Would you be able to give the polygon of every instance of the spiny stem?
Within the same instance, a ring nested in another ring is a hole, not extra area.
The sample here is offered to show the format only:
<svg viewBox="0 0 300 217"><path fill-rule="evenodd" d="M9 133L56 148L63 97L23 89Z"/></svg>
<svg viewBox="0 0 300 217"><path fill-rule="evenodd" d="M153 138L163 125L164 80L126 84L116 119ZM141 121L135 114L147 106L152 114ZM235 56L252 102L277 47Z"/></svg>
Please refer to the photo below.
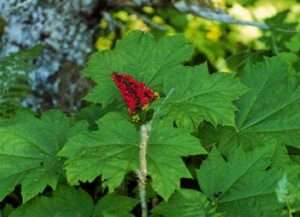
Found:
<svg viewBox="0 0 300 217"><path fill-rule="evenodd" d="M157 109L152 118L149 122L142 125L141 124L140 130L139 159L139 171L138 169L137 174L139 181L139 194L140 198L141 206L142 217L147 217L148 215L147 199L147 195L146 188L148 171L147 170L147 148L153 121L157 118L158 113L160 112L161 106L163 106L168 99L173 93L174 92L174 88L172 88L167 95L161 104Z"/></svg>
<svg viewBox="0 0 300 217"><path fill-rule="evenodd" d="M149 123L141 126L140 131L140 135L141 139L140 142L139 161L140 167L138 172L137 173L139 180L139 194L140 198L141 206L142 217L146 217L148 216L147 197L146 187L147 181L147 149L149 137L151 129L151 125Z"/></svg>

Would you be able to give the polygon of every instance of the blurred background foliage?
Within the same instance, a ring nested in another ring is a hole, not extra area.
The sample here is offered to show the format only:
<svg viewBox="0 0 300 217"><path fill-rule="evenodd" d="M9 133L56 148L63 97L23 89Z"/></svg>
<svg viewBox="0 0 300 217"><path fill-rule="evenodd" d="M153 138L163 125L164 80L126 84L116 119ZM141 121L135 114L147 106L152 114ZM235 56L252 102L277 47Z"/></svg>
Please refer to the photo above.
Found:
<svg viewBox="0 0 300 217"><path fill-rule="evenodd" d="M36 111L42 111L51 108L59 108L66 112L72 112L84 107L80 99L88 90L91 83L83 77L80 73L89 55L96 50L102 51L113 48L116 41L129 32L135 30L150 32L157 38L166 35L183 34L190 43L195 47L194 58L186 64L190 65L207 62L211 72L221 71L227 73L236 73L248 61L255 61L267 56L279 55L283 59L289 63L295 73L300 66L299 62L300 40L300 0L161 0L76 0L72 1L64 0L0 0L0 59L2 64L12 53L15 57L25 49L30 50L39 44L45 49L38 55L31 59L32 68L26 68L29 91L23 92L19 95L23 105L32 108ZM18 73L11 73L9 77L19 76ZM0 85L5 82L5 78L1 77ZM60 19L53 19L59 15ZM21 79L12 79L17 82Z"/></svg>
<svg viewBox="0 0 300 217"><path fill-rule="evenodd" d="M280 52L292 52L297 53L300 49L300 33L298 33L300 20L300 3L294 0L205 0L201 1L189 1L190 4L198 4L199 11L208 9L213 13L220 16L218 20L214 21L211 17L203 17L199 16L193 11L183 13L180 9L169 7L144 6L135 11L133 7L128 6L114 9L108 13L103 11L103 18L100 20L98 28L98 37L95 44L98 50L110 49L118 38L130 31L135 29L152 32L156 36L177 34L182 33L195 46L195 57L194 62L199 62L208 61L211 66L220 71L228 72L236 70L245 59L257 52L264 53L267 55L277 54ZM234 18L240 21L249 21L255 25L237 24L224 21L221 13L225 13ZM262 24L263 22L266 26L257 27L255 24Z"/></svg>

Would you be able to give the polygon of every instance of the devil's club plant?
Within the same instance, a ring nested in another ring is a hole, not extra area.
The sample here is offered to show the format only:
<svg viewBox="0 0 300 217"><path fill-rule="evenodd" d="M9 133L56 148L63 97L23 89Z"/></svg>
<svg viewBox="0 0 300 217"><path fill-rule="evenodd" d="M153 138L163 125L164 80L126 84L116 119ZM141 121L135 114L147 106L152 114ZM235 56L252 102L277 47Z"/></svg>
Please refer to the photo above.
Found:
<svg viewBox="0 0 300 217"><path fill-rule="evenodd" d="M118 42L113 50L95 53L88 63L84 73L95 82L95 86L85 98L89 103L100 104L101 108L94 117L93 105L86 119L96 123L91 126L75 117L70 118L57 111L50 111L37 118L27 113L20 113L13 119L0 122L0 195L4 205L12 198L22 198L22 205L8 214L9 217L48 217L52 216L75 217L125 216L202 217L269 217L292 216L299 210L297 176L292 176L288 166L298 163L289 155L292 145L294 152L299 148L300 138L300 96L299 77L281 57L267 58L258 63L249 62L243 71L233 75L218 73L209 73L206 65L186 66L185 63L192 58L193 51L188 43L180 36L165 37L157 41L149 33L133 32Z"/></svg>

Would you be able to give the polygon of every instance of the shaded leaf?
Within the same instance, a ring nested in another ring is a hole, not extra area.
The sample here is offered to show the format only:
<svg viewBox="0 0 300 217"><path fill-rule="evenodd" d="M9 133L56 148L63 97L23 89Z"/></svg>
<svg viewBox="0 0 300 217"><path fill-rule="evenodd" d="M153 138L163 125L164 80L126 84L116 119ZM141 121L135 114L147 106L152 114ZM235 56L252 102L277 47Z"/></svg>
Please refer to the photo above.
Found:
<svg viewBox="0 0 300 217"><path fill-rule="evenodd" d="M276 185L282 174L281 168L276 162L278 155L277 150L278 146L272 143L265 147L257 148L253 151L245 152L240 148L235 149L233 153L225 160L217 149L214 149L209 155L208 159L203 163L198 171L198 180L202 190L208 197L216 202L219 208L218 210L225 213L225 216L232 217L266 216L278 216L278 214L280 207L276 197L275 190Z"/></svg>
<svg viewBox="0 0 300 217"><path fill-rule="evenodd" d="M52 111L44 114L41 119L39 119L31 115L24 113L19 114L14 121L7 125L0 127L0 161L2 162L0 168L0 181L1 185L0 192L0 199L2 199L14 189L16 185L21 184L22 190L23 202L25 202L44 190L44 188L48 185L55 189L59 178L63 175L62 160L55 155L62 147L69 137L76 133L78 129L82 129L82 127L71 128L70 122L61 112Z"/></svg>
<svg viewBox="0 0 300 217"><path fill-rule="evenodd" d="M210 204L208 200L202 193L192 190L180 190L171 197L168 202L164 202L155 207L153 211L154 214L158 214L159 216L170 217L221 217L221 214L216 213L215 208Z"/></svg>
<svg viewBox="0 0 300 217"><path fill-rule="evenodd" d="M238 109L236 121L238 133L235 135L241 138L241 143L258 143L266 137L271 138L276 138L279 142L299 147L300 135L300 115L298 111L300 108L300 87L296 79L289 71L289 66L279 58L273 57L256 64L248 64L241 76L241 81L251 89L242 97L241 97L237 104ZM247 142L242 138L247 138Z"/></svg>
<svg viewBox="0 0 300 217"><path fill-rule="evenodd" d="M28 203L18 208L9 215L9 217L91 217L93 212L93 208L94 208L92 200L88 194L82 191L76 190L70 187L61 187L50 197L41 196L34 199Z"/></svg>
<svg viewBox="0 0 300 217"><path fill-rule="evenodd" d="M94 211L93 217L130 217L134 216L129 212L137 205L138 201L135 199L131 198L114 194L110 194L105 196L97 203L97 204Z"/></svg>

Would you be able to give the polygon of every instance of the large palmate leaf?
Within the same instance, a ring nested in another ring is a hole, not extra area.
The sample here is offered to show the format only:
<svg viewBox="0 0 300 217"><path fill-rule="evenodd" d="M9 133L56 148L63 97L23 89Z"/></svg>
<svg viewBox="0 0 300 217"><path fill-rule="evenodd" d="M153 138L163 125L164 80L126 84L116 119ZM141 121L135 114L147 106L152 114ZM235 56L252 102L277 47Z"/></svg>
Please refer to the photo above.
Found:
<svg viewBox="0 0 300 217"><path fill-rule="evenodd" d="M22 190L23 202L25 202L33 197L43 190L48 185L55 189L58 179L63 173L62 165L63 163L56 155L68 138L80 129L80 127L71 128L69 121L62 113L52 111L44 114L41 119L40 119L28 114L22 113L11 123L0 127L0 187L0 200L13 190L16 185L21 184Z"/></svg>
<svg viewBox="0 0 300 217"><path fill-rule="evenodd" d="M95 207L93 217L130 217L134 216L129 212L137 205L138 201L135 199L119 195L113 194L108 194L99 201Z"/></svg>
<svg viewBox="0 0 300 217"><path fill-rule="evenodd" d="M169 110L168 114L168 118L172 118L175 119L178 125L191 125L192 122L196 126L198 126L199 122L205 119L215 125L220 124L230 126L234 126L234 113L237 108L233 105L233 101L243 94L248 89L230 75L215 74L211 75L208 72L206 65L201 65L196 67L178 67L170 70L169 75L166 79L164 88L166 93L170 90L174 89L173 93L166 104L166 109ZM176 73L176 76L171 75Z"/></svg>
<svg viewBox="0 0 300 217"><path fill-rule="evenodd" d="M275 190L278 180L281 178L282 172L278 163L277 145L269 144L269 146L258 148L254 151L246 152L239 148L235 150L232 154L228 156L227 161L223 158L219 151L215 149L210 153L208 159L203 163L198 171L198 180L202 190L207 196L216 202L219 209L217 210L224 212L226 217L244 217L255 216L276 217L281 216L277 213L280 206L276 197Z"/></svg>
<svg viewBox="0 0 300 217"><path fill-rule="evenodd" d="M254 144L258 143L266 138L275 138L281 143L300 147L300 115L299 111L300 107L300 87L298 82L292 73L289 72L289 66L278 57L273 57L256 64L251 63L247 65L244 71L241 75L241 81L251 89L242 97L241 97L237 104L238 110L236 120L237 126L236 130L226 130L226 138L230 138L240 144Z"/></svg>
<svg viewBox="0 0 300 217"><path fill-rule="evenodd" d="M202 193L192 190L180 190L171 197L168 202L164 202L160 204L154 208L153 213L159 216L170 217L221 217L222 215L216 212L214 207L210 204L208 200Z"/></svg>
<svg viewBox="0 0 300 217"><path fill-rule="evenodd" d="M98 121L99 131L79 135L70 140L59 154L68 158L66 165L67 176L70 183L75 184L79 181L91 181L97 176L102 175L107 182L111 190L119 185L126 173L130 171L136 171L138 168L139 144L140 138L139 132L134 125L118 113L110 113ZM149 138L149 145L147 154L148 168L149 173L152 179L152 186L156 192L166 199L170 196L175 189L179 187L179 181L181 177L191 177L181 158L183 156L201 154L207 153L200 145L199 140L182 130L171 128L159 123L154 125Z"/></svg>
<svg viewBox="0 0 300 217"><path fill-rule="evenodd" d="M94 207L93 202L89 195L85 192L76 190L70 187L61 187L50 197L41 196L33 199L33 200L18 208L9 215L9 217L69 217L92 217Z"/></svg>
<svg viewBox="0 0 300 217"><path fill-rule="evenodd" d="M91 197L87 193L80 190L77 190L71 187L63 186L64 187L59 187L57 191L55 191L51 197L40 196L33 199L33 200L18 208L9 215L9 217L131 217L130 211L132 210L137 203L135 199L127 197L114 194L109 194L100 199L94 207L94 205Z"/></svg>
<svg viewBox="0 0 300 217"><path fill-rule="evenodd" d="M138 80L146 83L157 91L159 91L163 81L163 76L171 69L181 64L192 56L192 47L185 41L183 36L165 37L157 41L149 33L139 32L133 32L118 42L112 51L98 52L92 56L85 71L86 75L94 80L97 84L96 86L87 97L88 100L106 105L119 98L119 94L111 79L111 74L114 72L124 73L132 75Z"/></svg>

